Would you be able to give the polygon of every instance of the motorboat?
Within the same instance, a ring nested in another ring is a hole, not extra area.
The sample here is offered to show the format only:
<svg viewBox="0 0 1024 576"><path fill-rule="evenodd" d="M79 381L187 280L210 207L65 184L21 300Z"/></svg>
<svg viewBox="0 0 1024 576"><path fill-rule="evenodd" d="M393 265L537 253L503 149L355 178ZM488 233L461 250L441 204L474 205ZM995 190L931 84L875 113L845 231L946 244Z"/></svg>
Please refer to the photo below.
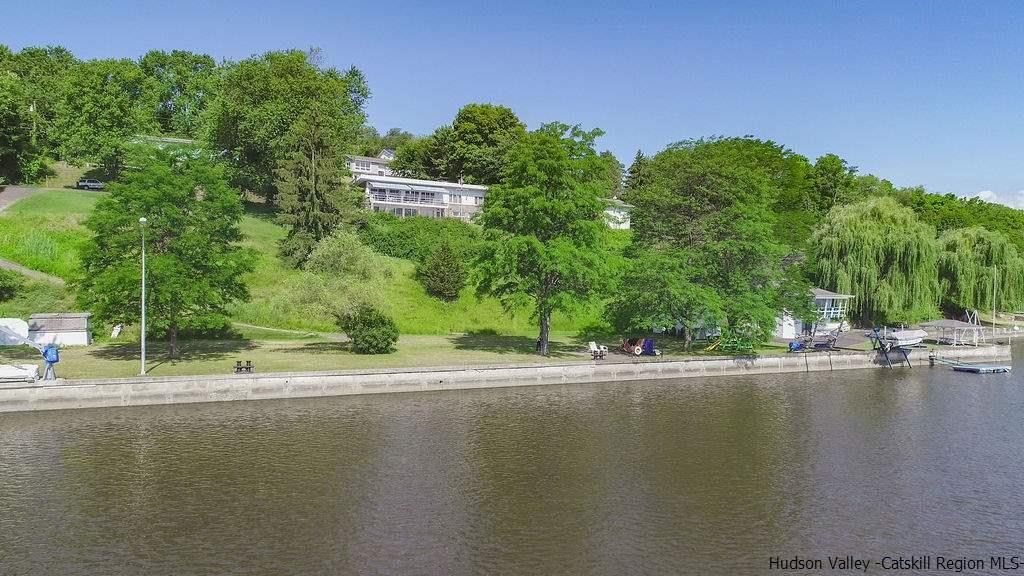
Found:
<svg viewBox="0 0 1024 576"><path fill-rule="evenodd" d="M885 331L881 338L893 348L904 347L913 347L921 344L928 335L926 331L918 329L901 329L899 330Z"/></svg>

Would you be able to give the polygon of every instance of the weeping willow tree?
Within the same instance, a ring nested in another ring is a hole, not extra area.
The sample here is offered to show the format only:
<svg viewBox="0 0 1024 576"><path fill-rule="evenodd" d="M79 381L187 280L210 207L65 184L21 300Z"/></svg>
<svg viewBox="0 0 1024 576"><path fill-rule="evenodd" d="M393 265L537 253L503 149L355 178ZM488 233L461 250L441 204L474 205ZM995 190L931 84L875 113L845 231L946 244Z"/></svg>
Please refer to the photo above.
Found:
<svg viewBox="0 0 1024 576"><path fill-rule="evenodd" d="M933 227L919 221L911 209L901 206L889 198L874 198L862 202L833 208L812 237L812 252L815 259L815 280L822 288L855 295L855 299L850 313L852 320L862 325L885 323L910 323L937 316L940 290L938 278L938 248Z"/></svg>
<svg viewBox="0 0 1024 576"><path fill-rule="evenodd" d="M993 306L993 290L998 305L1004 309L1017 309L1024 303L1024 260L1018 253L1015 246L1002 233L979 227L972 227L948 230L939 237L939 277L943 294L943 307L950 312L961 312L968 309L992 310Z"/></svg>

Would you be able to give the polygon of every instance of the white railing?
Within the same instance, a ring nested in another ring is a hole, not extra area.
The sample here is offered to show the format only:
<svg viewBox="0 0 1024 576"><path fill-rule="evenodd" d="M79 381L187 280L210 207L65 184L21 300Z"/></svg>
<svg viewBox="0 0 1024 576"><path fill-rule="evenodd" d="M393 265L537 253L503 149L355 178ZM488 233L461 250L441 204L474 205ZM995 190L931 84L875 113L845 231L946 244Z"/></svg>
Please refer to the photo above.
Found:
<svg viewBox="0 0 1024 576"><path fill-rule="evenodd" d="M443 202L437 199L410 197L391 195L387 195L371 194L370 199L374 202L380 202L400 204L424 205L437 206L444 206Z"/></svg>

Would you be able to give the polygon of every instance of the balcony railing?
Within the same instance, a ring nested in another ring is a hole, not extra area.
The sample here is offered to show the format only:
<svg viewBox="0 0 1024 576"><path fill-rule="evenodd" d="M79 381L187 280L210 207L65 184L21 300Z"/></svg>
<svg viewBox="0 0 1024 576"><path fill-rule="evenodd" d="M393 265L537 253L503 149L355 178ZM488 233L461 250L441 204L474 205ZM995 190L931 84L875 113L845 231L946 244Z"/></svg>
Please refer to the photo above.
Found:
<svg viewBox="0 0 1024 576"><path fill-rule="evenodd" d="M375 194L371 194L370 199L375 202L380 202L400 204L425 205L436 206L445 206L441 200L434 198L428 198L409 196Z"/></svg>

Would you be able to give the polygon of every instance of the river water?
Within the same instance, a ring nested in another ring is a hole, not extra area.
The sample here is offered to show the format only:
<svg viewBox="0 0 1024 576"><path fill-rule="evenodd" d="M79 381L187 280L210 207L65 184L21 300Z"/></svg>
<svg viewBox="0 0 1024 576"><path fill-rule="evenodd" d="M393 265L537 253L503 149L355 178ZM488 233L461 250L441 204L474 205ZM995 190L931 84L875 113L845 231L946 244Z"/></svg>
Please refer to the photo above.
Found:
<svg viewBox="0 0 1024 576"><path fill-rule="evenodd" d="M757 574L769 572L769 557L852 555L881 559L884 555L1024 556L1024 391L1021 365L1013 375L964 375L944 367L546 387L0 415L0 575L383 574Z"/></svg>

